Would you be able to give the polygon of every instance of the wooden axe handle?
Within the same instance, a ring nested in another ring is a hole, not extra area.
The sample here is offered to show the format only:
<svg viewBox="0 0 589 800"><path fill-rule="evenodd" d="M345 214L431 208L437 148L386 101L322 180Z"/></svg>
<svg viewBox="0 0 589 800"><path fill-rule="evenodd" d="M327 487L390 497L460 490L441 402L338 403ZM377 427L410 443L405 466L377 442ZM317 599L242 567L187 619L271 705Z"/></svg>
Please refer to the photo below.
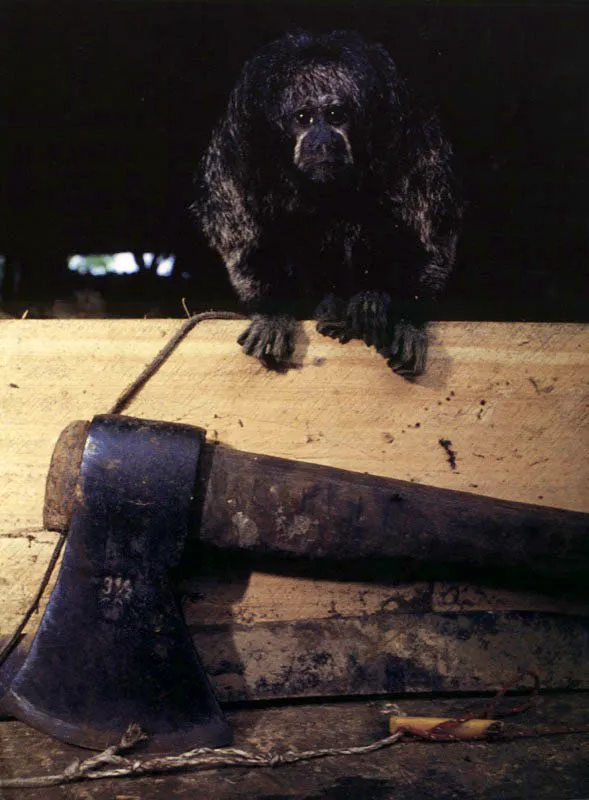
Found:
<svg viewBox="0 0 589 800"><path fill-rule="evenodd" d="M43 525L49 530L65 533L68 529L76 497L76 491L85 444L91 423L87 421L73 421L61 433L54 448L46 481L43 514Z"/></svg>

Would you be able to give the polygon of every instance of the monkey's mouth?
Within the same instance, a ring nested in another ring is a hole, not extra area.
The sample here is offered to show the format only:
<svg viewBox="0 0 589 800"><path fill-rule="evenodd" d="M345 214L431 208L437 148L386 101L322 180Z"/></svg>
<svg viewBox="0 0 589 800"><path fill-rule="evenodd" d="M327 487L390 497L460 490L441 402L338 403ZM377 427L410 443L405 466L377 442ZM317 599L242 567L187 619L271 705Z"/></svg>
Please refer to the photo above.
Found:
<svg viewBox="0 0 589 800"><path fill-rule="evenodd" d="M316 183L339 183L348 181L351 174L351 165L346 163L339 159L329 158L321 161L301 162L298 166L300 172L310 181Z"/></svg>

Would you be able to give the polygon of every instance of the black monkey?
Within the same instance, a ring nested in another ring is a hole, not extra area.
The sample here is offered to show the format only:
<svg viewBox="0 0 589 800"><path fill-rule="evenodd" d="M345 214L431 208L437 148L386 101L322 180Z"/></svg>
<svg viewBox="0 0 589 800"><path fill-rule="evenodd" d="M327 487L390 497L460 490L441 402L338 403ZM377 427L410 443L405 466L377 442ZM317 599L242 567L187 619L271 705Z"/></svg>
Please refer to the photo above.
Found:
<svg viewBox="0 0 589 800"><path fill-rule="evenodd" d="M420 118L388 52L378 44L367 44L356 32L336 31L324 35L292 34L271 43L245 64L239 81L231 93L226 114L214 132L200 174L200 194L193 208L211 245L221 254L234 288L253 318L238 340L246 352L271 368L286 364L294 349L295 316L314 314L320 332L345 342L358 337L379 350L394 370L409 377L422 373L426 364L428 309L443 285L454 260L460 209L450 165L451 151L434 117Z"/></svg>

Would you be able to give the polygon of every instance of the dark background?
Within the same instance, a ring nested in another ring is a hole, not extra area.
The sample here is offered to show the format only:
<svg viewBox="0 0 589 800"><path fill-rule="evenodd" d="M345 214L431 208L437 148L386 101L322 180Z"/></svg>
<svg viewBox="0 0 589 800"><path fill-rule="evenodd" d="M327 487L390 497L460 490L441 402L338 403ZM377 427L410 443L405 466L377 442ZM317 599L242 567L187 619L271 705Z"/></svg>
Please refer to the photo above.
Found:
<svg viewBox="0 0 589 800"><path fill-rule="evenodd" d="M436 108L454 146L467 207L458 261L439 318L488 319L588 320L589 272L588 144L589 10L586 3L449 5L442 3L238 3L143 0L63 3L4 2L0 6L0 252L6 259L0 295L4 308L18 314L33 300L50 301L89 285L101 292L108 314L183 314L180 301L185 296L191 309L236 307L223 271L188 216L193 172L244 60L265 42L296 26L319 30L354 28L387 46L424 106ZM68 254L128 251L175 253L177 261L172 279L156 278L149 269L130 277L91 278L72 275L66 268Z"/></svg>

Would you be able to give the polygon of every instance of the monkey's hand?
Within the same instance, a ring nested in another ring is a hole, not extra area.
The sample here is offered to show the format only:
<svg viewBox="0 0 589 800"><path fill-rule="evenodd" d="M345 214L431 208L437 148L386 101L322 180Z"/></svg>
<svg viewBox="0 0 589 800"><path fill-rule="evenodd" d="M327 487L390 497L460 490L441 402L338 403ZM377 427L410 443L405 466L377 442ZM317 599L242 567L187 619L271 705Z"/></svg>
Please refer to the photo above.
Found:
<svg viewBox="0 0 589 800"><path fill-rule="evenodd" d="M246 354L258 358L263 365L270 369L277 369L284 368L294 352L296 328L295 318L285 315L271 315L257 314L252 317L250 324L237 340Z"/></svg>
<svg viewBox="0 0 589 800"><path fill-rule="evenodd" d="M346 304L341 298L337 297L333 294L329 294L323 300L315 309L314 316L317 321L316 328L318 332L331 338L336 339L341 343L347 343L351 337L348 332L346 322Z"/></svg>
<svg viewBox="0 0 589 800"><path fill-rule="evenodd" d="M374 345L376 349L380 350L390 343L390 335L391 299L387 293L375 291L363 291L353 296L349 302L346 313L346 319L347 327L350 337L361 339L369 346Z"/></svg>
<svg viewBox="0 0 589 800"><path fill-rule="evenodd" d="M348 303L333 295L328 295L316 309L315 314L318 332L345 343L354 338L362 339L368 346L373 345L379 350L387 346L391 339L391 327L390 323L391 307L391 300L388 294L375 291L364 291L354 295Z"/></svg>
<svg viewBox="0 0 589 800"><path fill-rule="evenodd" d="M391 369L398 374L410 379L422 374L425 370L427 351L427 334L424 327L418 327L407 321L401 320L394 327L392 343L387 347L380 349L381 354L386 358Z"/></svg>

